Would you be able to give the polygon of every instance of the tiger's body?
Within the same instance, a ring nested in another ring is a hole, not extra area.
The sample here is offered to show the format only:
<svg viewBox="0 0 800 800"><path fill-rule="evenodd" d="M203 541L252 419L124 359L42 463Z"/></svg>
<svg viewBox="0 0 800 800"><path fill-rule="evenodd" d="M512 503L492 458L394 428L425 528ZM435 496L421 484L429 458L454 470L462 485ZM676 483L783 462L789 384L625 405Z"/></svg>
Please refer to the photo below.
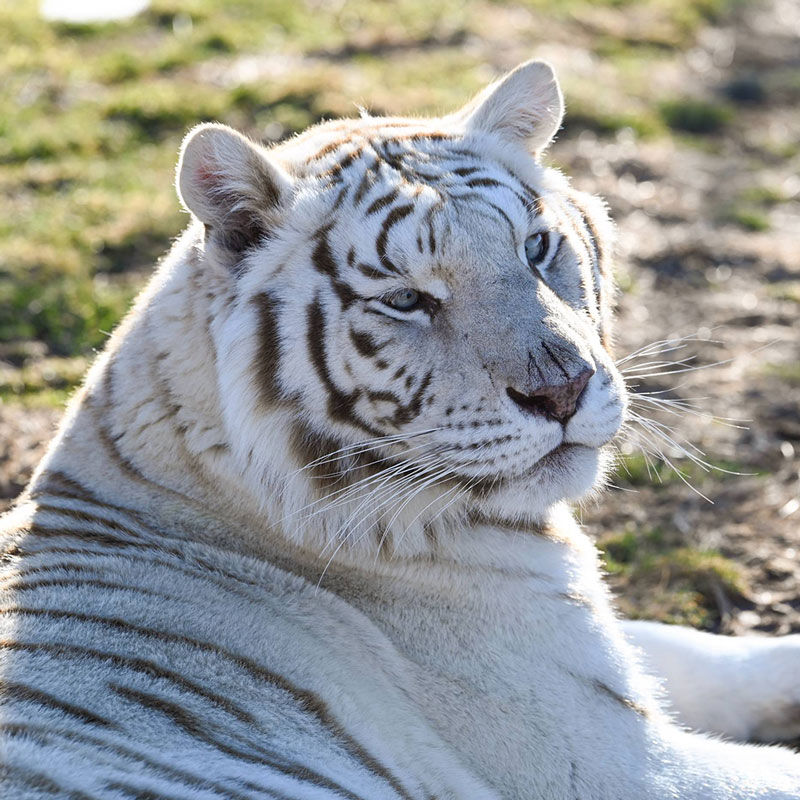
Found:
<svg viewBox="0 0 800 800"><path fill-rule="evenodd" d="M13 798L528 798L798 798L800 758L784 750L726 743L682 730L668 719L612 611L594 550L563 504L589 490L602 470L602 447L616 434L625 412L625 388L609 353L610 287L606 212L536 160L561 122L561 97L549 67L531 62L488 90L460 113L438 120L355 120L324 124L268 153L219 125L200 127L185 143L178 179L182 200L196 218L96 362L24 496L3 522L0 787Z"/></svg>

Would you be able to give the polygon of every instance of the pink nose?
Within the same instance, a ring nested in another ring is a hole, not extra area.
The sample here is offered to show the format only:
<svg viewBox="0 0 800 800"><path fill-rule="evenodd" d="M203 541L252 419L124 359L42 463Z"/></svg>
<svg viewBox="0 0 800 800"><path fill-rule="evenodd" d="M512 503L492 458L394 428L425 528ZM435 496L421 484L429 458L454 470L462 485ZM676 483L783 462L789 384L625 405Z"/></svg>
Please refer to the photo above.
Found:
<svg viewBox="0 0 800 800"><path fill-rule="evenodd" d="M565 424L575 414L578 401L594 372L592 368L586 367L573 377L562 382L538 387L529 394L524 394L510 387L507 388L507 394L516 404L526 411L543 415Z"/></svg>

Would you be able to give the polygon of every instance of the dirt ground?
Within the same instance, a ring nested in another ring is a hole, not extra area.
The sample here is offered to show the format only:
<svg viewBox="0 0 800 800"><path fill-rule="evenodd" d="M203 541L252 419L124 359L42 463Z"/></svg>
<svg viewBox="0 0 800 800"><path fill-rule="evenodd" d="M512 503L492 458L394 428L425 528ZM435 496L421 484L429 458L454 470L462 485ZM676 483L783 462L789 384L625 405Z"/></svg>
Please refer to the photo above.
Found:
<svg viewBox="0 0 800 800"><path fill-rule="evenodd" d="M780 1L736 13L724 24L704 30L695 49L676 56L669 69L651 79L694 88L698 97L724 97L735 104L736 116L711 138L689 131L685 138L642 140L627 128L608 138L568 128L550 155L582 187L607 198L620 233L618 352L620 358L652 341L687 337L685 349L665 354L666 358L696 357L692 364L709 368L667 376L631 378L638 391L664 391L663 397L696 401L702 412L654 415L673 428L672 437L698 447L708 460L740 475L688 467L688 479L697 492L667 471L658 471L663 481L642 479L642 462L634 454L635 435L620 438L619 446L631 467L629 475L621 466L608 490L582 508L585 526L615 558L609 574L624 613L693 622L729 633L800 631L800 260L799 97L800 33L789 2ZM0 405L0 503L8 505L24 486L58 420L59 409ZM719 553L723 569L714 561L692 566L693 581L706 580L700 592L713 599L711 614L694 619L685 606L698 586L690 586L674 614L662 603L664 592L680 583L681 558L662 559L662 553ZM531 54L524 41L500 41L513 24L510 10L498 8L494 25L481 40L464 44L478 49L495 69L510 67ZM542 54L563 71L594 73L595 63L573 57L581 51L580 30L564 27ZM728 561L738 566L733 576L724 572ZM734 427L723 424L721 418L743 420ZM629 375L662 369L642 367Z"/></svg>
<svg viewBox="0 0 800 800"><path fill-rule="evenodd" d="M690 480L709 500L704 499L679 480L613 489L587 508L583 520L600 541L608 531L657 529L677 546L716 550L744 568L739 593L712 586L719 613L714 627L726 632L754 630L781 634L800 630L800 289L800 219L798 163L764 147L764 133L771 130L798 141L800 134L800 107L777 96L741 104L733 128L705 150L638 144L621 136L613 145L582 136L559 151L579 185L606 196L618 225L629 285L619 300L618 351L623 355L653 340L693 336L684 349L664 358L696 357L697 366L726 362L706 369L638 381L641 391L669 390L663 397L707 398L696 402L705 414L658 417L675 429L674 438L697 446L711 463L726 464L741 475L693 472ZM731 26L707 31L708 52L688 55L682 80L705 83L710 91L741 89L747 76L760 75L762 83L789 65L800 63L800 30L781 24L780 3L741 14ZM749 231L720 222L732 202L754 186L781 185L794 199L770 214L768 231ZM646 616L652 582L640 586L612 577L624 610ZM743 421L735 428L710 420L707 415ZM617 482L626 484L623 471Z"/></svg>

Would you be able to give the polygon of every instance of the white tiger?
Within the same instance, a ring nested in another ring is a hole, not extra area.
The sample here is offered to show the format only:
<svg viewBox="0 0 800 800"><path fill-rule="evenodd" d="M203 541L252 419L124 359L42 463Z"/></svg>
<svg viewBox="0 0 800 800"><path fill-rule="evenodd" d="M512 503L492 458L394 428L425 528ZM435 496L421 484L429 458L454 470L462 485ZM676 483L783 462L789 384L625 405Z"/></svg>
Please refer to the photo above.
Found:
<svg viewBox="0 0 800 800"><path fill-rule="evenodd" d="M325 123L269 151L218 124L190 132L183 146L177 182L184 205L196 218L97 360L20 503L3 520L1 685L3 798L800 798L800 756L686 732L668 718L611 608L594 550L564 504L592 489L624 416L626 391L609 352L609 224L602 205L538 162L559 126L564 104L551 68L528 62L441 120L364 118ZM709 636L642 626L629 628L666 671L674 703L692 724L724 730L739 714L704 715L681 660L690 647L694 670L733 712L740 711L744 735L797 732L799 646L741 645L742 659Z"/></svg>

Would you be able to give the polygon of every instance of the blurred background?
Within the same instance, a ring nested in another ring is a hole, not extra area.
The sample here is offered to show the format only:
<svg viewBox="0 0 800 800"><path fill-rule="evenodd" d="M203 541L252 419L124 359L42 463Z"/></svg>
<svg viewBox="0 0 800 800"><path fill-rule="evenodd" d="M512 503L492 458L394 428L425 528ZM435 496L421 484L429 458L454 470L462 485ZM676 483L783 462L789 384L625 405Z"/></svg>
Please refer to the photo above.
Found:
<svg viewBox="0 0 800 800"><path fill-rule="evenodd" d="M659 345L622 364L643 398L634 410L648 418L619 441L620 461L607 492L581 509L582 519L599 543L623 612L727 632L800 630L800 58L800 0L443 0L46 0L42 3L3 0L0 14L0 507L8 506L25 484L72 390L160 256L186 223L171 186L177 150L185 130L201 120L222 120L265 142L277 141L323 118L357 114L356 104L378 113L431 113L454 109L497 74L534 55L556 65L567 97L567 123L546 158L572 175L576 186L607 198L620 233L618 357L659 340L683 339L663 354ZM687 449L717 470L682 457ZM658 460L658 448L677 470Z"/></svg>

